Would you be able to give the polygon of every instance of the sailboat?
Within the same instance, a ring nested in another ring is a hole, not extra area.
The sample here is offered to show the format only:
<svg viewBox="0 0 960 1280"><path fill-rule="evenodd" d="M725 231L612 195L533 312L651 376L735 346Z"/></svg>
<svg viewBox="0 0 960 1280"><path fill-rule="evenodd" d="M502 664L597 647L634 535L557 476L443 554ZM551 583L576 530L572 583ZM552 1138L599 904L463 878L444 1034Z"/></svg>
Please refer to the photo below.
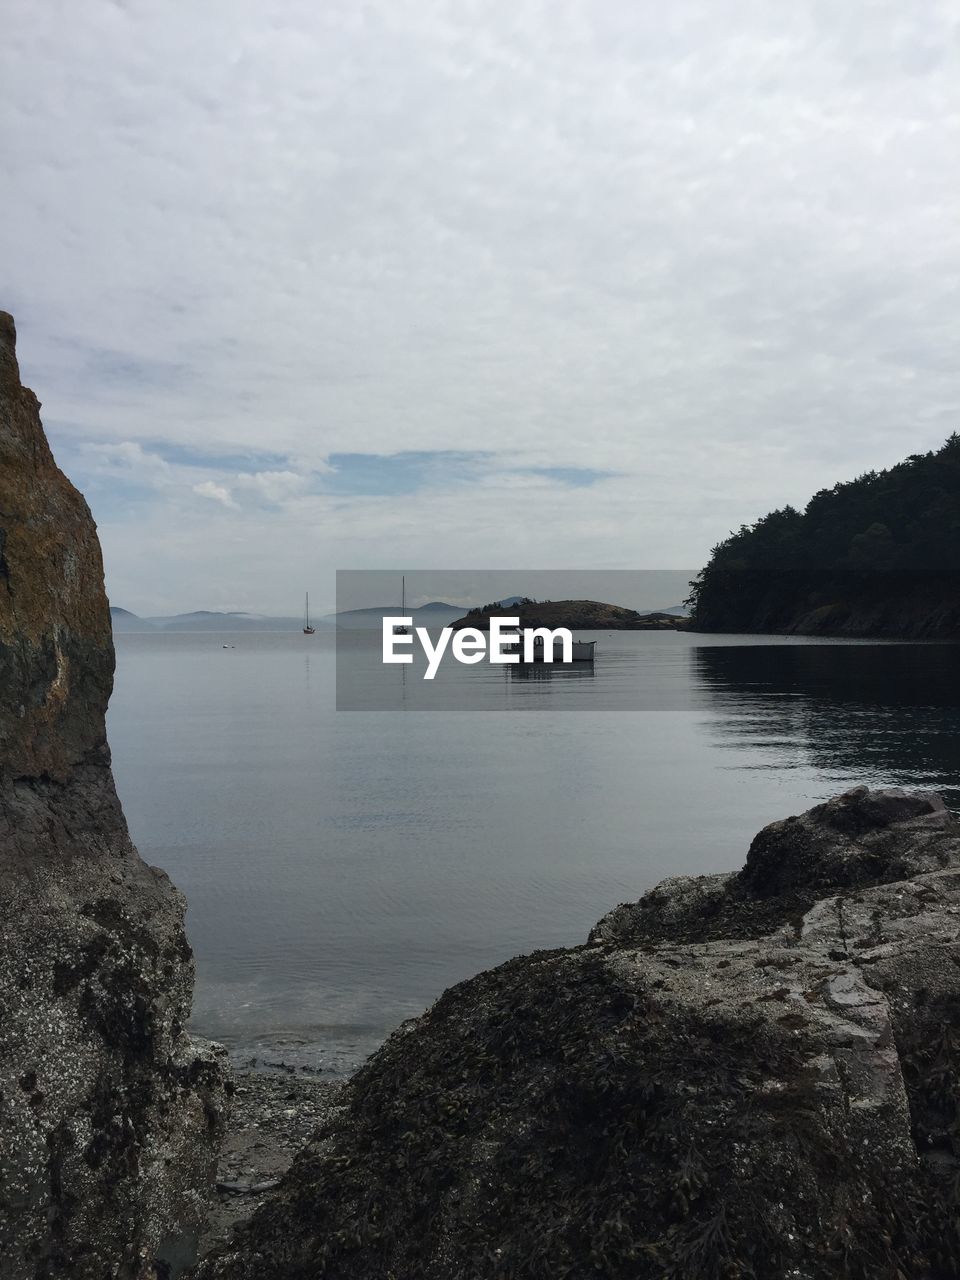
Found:
<svg viewBox="0 0 960 1280"><path fill-rule="evenodd" d="M405 576L402 576L401 607L401 615L405 615ZM396 635L405 635L409 634L408 629L402 625L395 625L392 632Z"/></svg>
<svg viewBox="0 0 960 1280"><path fill-rule="evenodd" d="M311 635L315 634L315 628L310 624L309 615L309 594L306 592L305 603L305 609L303 633L307 635Z"/></svg>

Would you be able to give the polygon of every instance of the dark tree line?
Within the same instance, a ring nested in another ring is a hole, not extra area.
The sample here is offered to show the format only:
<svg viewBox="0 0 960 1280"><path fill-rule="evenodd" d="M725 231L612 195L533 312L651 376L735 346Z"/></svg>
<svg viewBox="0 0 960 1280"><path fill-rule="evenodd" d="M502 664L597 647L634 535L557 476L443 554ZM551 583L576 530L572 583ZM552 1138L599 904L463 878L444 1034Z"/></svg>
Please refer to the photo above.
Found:
<svg viewBox="0 0 960 1280"><path fill-rule="evenodd" d="M490 602L481 607L475 607L469 611L468 616L485 616L493 614L500 614L506 611L514 611L534 605L538 602L533 598L524 597L509 605L505 605L503 601Z"/></svg>
<svg viewBox="0 0 960 1280"><path fill-rule="evenodd" d="M790 506L769 513L751 525L744 525L712 549L710 560L691 585L690 604L694 627L706 630L793 630L888 634L947 634L960 620L957 584L960 580L960 434L953 433L939 450L912 456L888 470L870 472L816 493L802 512Z"/></svg>

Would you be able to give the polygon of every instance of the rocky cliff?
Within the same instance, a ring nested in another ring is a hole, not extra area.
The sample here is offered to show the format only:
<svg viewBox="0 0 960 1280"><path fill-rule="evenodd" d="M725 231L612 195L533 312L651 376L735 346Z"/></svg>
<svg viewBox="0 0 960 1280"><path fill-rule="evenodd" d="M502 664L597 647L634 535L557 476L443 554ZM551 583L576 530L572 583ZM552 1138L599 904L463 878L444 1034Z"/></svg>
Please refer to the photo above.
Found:
<svg viewBox="0 0 960 1280"><path fill-rule="evenodd" d="M955 1227L960 1166L960 824L935 795L860 789L761 831L738 874L672 880L603 918L584 946L521 957L449 990L423 1017L402 1027L352 1080L342 1110L319 1130L273 1197L202 1270L203 1280L482 1280L787 1278L814 1280L943 1277L960 1275L960 1245Z"/></svg>
<svg viewBox="0 0 960 1280"><path fill-rule="evenodd" d="M183 900L163 873L144 864L130 841L111 773L103 719L112 685L113 647L96 528L85 502L56 466L41 427L37 397L20 385L12 317L0 312L0 875L0 1276L7 1280L167 1277L189 1260L204 1210L224 1108L224 1078L219 1054L185 1035L192 989L192 959L183 928Z"/></svg>

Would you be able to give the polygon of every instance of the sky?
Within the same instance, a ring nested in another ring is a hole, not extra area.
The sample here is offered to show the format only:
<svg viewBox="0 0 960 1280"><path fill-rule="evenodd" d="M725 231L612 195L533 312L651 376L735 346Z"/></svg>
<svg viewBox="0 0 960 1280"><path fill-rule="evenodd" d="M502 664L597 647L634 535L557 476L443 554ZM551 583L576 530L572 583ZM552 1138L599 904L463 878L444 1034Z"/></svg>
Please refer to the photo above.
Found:
<svg viewBox="0 0 960 1280"><path fill-rule="evenodd" d="M128 0L7 0L0 58L0 306L15 313L22 377L37 393L57 460L87 496L100 529L111 602L145 615L208 607L295 615L308 588L319 612L333 605L336 568L698 568L728 531L788 502L801 507L816 490L938 445L960 425L957 300L960 281L960 9L936 0L702 0L522 0L482 4L474 0Z"/></svg>

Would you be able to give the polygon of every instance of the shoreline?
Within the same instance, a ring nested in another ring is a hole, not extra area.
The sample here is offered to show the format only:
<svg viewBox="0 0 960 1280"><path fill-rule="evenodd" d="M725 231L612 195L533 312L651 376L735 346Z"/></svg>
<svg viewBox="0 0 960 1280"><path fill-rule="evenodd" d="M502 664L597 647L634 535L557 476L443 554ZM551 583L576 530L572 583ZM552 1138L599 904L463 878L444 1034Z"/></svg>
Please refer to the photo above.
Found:
<svg viewBox="0 0 960 1280"><path fill-rule="evenodd" d="M937 793L858 787L764 827L753 839L741 870L665 879L637 901L621 903L598 920L585 945L523 954L450 988L421 1018L397 1030L342 1096L297 1077L244 1076L220 1166L241 1185L221 1184L197 1280L291 1280L311 1273L348 1278L587 1274L628 1277L760 1272L787 1276L938 1274L955 1207L944 1174L957 1163L943 1121L942 1080L956 1078L955 1045L944 1035L957 1017L957 898L960 893L960 824ZM297 1131L307 1147L290 1160L288 1127L303 1096L316 1113ZM839 1238L857 1265L837 1267ZM247 1203L222 1203L223 1195L246 1195Z"/></svg>
<svg viewBox="0 0 960 1280"><path fill-rule="evenodd" d="M399 1009L392 1023L362 1035L344 1033L336 1026L288 1028L268 1027L261 1031L226 1032L221 1023L208 1019L190 1020L187 1032L197 1040L215 1043L224 1050L231 1069L237 1076L251 1072L257 1074L277 1074L283 1078L295 1076L336 1084L346 1081L382 1046L395 1028L407 1018L421 1016L428 1006L428 1002L414 1014Z"/></svg>
<svg viewBox="0 0 960 1280"><path fill-rule="evenodd" d="M305 1148L318 1128L332 1117L339 1105L346 1078L330 1080L290 1065L233 1067L234 1085L231 1098L230 1113L219 1152L215 1184L211 1194L208 1217L199 1239L199 1258L228 1241L236 1224L251 1216L290 1168L296 1155Z"/></svg>

